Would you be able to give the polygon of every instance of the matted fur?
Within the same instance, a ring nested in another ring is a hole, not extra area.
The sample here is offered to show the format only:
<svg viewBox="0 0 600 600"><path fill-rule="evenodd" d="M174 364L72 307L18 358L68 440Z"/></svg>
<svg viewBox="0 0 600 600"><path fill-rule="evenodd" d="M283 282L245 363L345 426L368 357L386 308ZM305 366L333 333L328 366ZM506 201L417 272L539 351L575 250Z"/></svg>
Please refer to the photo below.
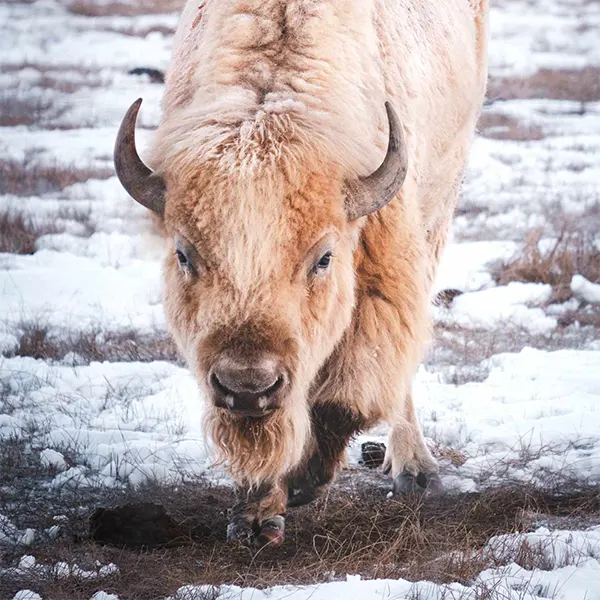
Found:
<svg viewBox="0 0 600 600"><path fill-rule="evenodd" d="M315 445L310 416L311 405L340 405L367 427L383 419L393 425L387 461L393 473L437 470L416 420L410 385L429 332L428 302L431 284L445 242L486 83L487 0L188 0L176 35L163 104L163 116L151 149L151 164L167 181L165 228L169 242L182 235L196 247L207 268L196 280L182 274L171 252L165 262L165 306L172 333L200 384L209 392L208 371L221 352L237 352L244 359L266 351L279 357L292 379L284 407L261 421L239 418L209 405L206 425L237 481L255 486L270 480L282 495L281 479L308 460ZM391 101L403 125L410 167L402 190L390 205L364 219L348 223L344 213L344 182L372 172L382 161L388 137L384 102ZM330 275L322 280L304 275L309 247L328 234L335 254ZM278 500L271 510L284 512Z"/></svg>

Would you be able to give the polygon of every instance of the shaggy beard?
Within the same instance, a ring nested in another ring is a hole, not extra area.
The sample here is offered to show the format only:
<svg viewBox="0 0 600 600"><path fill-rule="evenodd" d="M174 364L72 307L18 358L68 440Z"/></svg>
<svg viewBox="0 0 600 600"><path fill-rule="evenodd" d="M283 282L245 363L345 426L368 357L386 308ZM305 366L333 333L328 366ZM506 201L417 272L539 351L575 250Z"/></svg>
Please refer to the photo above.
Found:
<svg viewBox="0 0 600 600"><path fill-rule="evenodd" d="M218 455L217 463L227 463L232 477L238 484L255 487L266 481L274 482L287 473L302 460L306 443L310 436L311 426L308 404L304 398L288 398L285 408L280 409L263 418L257 419L238 417L226 410L211 407L205 419L207 434L213 439Z"/></svg>

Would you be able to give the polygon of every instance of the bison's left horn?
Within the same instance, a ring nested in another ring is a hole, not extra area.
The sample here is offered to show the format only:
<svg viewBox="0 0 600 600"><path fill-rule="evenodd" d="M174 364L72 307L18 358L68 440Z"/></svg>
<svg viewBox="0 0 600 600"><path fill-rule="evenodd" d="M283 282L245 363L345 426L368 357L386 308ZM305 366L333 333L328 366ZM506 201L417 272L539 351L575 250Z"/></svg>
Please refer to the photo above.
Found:
<svg viewBox="0 0 600 600"><path fill-rule="evenodd" d="M118 132L114 150L114 162L117 175L124 188L136 201L159 215L163 215L165 206L165 184L163 179L151 171L142 161L137 152L135 144L135 127L138 113L142 102L141 97L131 105L124 117Z"/></svg>
<svg viewBox="0 0 600 600"><path fill-rule="evenodd" d="M347 192L345 208L349 221L372 213L380 209L391 201L400 190L406 177L408 160L403 132L398 116L389 102L385 102L389 126L389 139L387 153L383 162L377 170L370 175L346 183Z"/></svg>

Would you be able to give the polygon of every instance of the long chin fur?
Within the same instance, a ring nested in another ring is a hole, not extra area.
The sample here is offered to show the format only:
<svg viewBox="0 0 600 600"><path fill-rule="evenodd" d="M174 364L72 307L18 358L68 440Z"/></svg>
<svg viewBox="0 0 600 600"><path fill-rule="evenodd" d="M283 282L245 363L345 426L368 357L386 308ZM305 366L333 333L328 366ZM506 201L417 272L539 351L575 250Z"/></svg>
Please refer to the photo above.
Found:
<svg viewBox="0 0 600 600"><path fill-rule="evenodd" d="M274 482L288 472L302 460L306 443L310 435L310 420L309 409L306 401L289 402L288 407L279 410L263 419L239 418L222 409L210 408L205 418L205 428L215 444L219 462L226 463L233 479L240 484L254 488L266 481Z"/></svg>

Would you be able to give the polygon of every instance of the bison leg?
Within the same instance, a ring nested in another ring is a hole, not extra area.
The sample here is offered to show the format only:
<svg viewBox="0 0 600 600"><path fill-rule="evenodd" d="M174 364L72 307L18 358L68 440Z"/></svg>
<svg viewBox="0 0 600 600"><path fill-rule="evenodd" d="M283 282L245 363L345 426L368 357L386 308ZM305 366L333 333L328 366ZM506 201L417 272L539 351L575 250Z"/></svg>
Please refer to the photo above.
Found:
<svg viewBox="0 0 600 600"><path fill-rule="evenodd" d="M441 482L437 473L438 469L437 464L426 446L415 412L411 393L407 393L402 413L396 416L393 422L384 462L384 471L390 472L394 480L393 487L394 494L428 491L437 493L441 488Z"/></svg>
<svg viewBox="0 0 600 600"><path fill-rule="evenodd" d="M288 478L288 507L299 506L309 503L317 497L321 489L332 481L339 467L344 463L346 447L351 437L361 429L362 419L358 416L353 414L349 409L338 404L329 403L316 405L312 407L313 443L307 459L299 469Z"/></svg>
<svg viewBox="0 0 600 600"><path fill-rule="evenodd" d="M238 541L245 545L259 547L268 546L278 547L283 543L285 536L284 518L286 506L287 490L285 485L275 485L264 483L256 489L251 489L240 487L235 491L239 501L231 510L230 521L227 531L228 540Z"/></svg>

